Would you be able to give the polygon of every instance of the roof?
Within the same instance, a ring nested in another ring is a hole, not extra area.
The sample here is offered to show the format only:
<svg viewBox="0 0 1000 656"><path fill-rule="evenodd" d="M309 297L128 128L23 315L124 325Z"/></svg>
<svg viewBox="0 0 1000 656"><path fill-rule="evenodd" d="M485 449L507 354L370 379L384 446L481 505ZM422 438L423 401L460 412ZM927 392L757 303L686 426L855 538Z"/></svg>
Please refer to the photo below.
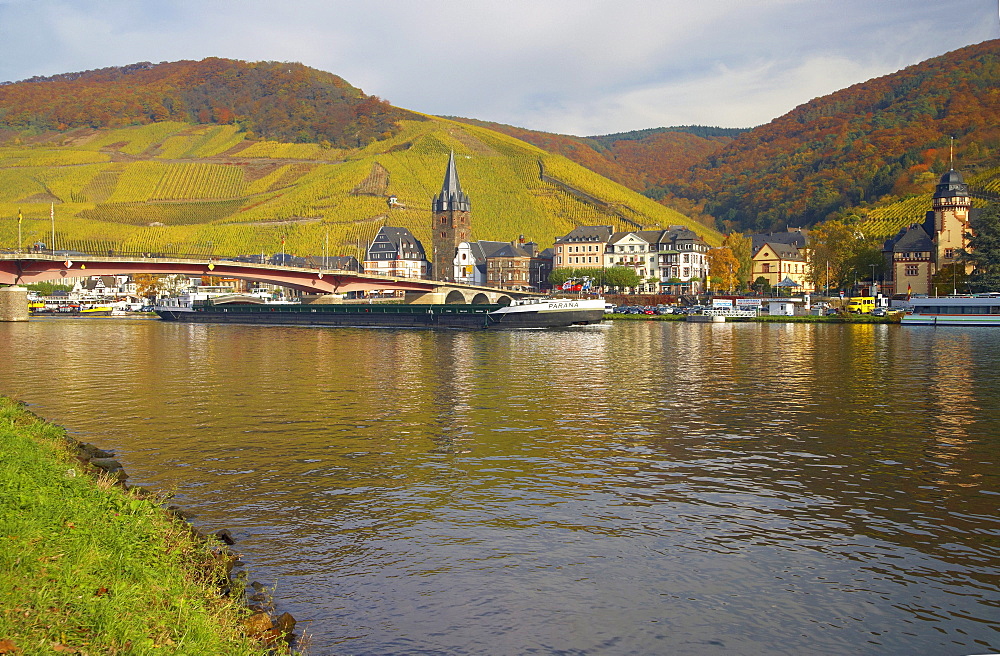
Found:
<svg viewBox="0 0 1000 656"><path fill-rule="evenodd" d="M757 248L753 250L753 258L756 258L759 253L765 246L770 248L780 260L805 261L805 257L795 245L777 242L764 242Z"/></svg>
<svg viewBox="0 0 1000 656"><path fill-rule="evenodd" d="M608 244L616 244L632 236L636 237L647 243L656 243L657 240L661 231L627 231L623 232L616 232L611 235L608 240ZM652 241L650 238L650 233L652 233Z"/></svg>
<svg viewBox="0 0 1000 656"><path fill-rule="evenodd" d="M555 239L556 243L575 242L601 242L606 243L614 233L612 226L606 225L600 226L579 226L575 228L566 235Z"/></svg>
<svg viewBox="0 0 1000 656"><path fill-rule="evenodd" d="M471 205L468 196L462 192L455 163L454 151L451 151L441 193L433 199L433 212L451 211L471 211Z"/></svg>
<svg viewBox="0 0 1000 656"><path fill-rule="evenodd" d="M368 252L375 250L381 251L385 249L375 249L376 242L384 241L379 237L382 237L394 246L396 251L408 251L417 259L424 259L425 252L421 242L415 238L408 229L401 227L383 226L376 235Z"/></svg>
<svg viewBox="0 0 1000 656"><path fill-rule="evenodd" d="M702 239L695 231L685 226L674 225L667 228L659 238L660 242L667 241L674 241L685 240L698 241Z"/></svg>
<svg viewBox="0 0 1000 656"><path fill-rule="evenodd" d="M934 248L932 240L922 225L918 224L913 224L898 233L895 238L887 241L885 250L896 252L932 252Z"/></svg>
<svg viewBox="0 0 1000 656"><path fill-rule="evenodd" d="M495 253L501 250L506 246L509 246L509 242L493 241L481 241L469 242L471 251L473 255L474 259L477 263L485 262L488 257L493 257Z"/></svg>
<svg viewBox="0 0 1000 656"><path fill-rule="evenodd" d="M962 176L958 171L950 168L940 179L937 185L933 198L948 198L964 196L969 196L969 189Z"/></svg>
<svg viewBox="0 0 1000 656"><path fill-rule="evenodd" d="M798 248L804 248L808 242L808 231L800 229L794 229L796 230L773 233L769 233L753 234L749 235L751 242L751 252L756 253L765 243L793 245Z"/></svg>
<svg viewBox="0 0 1000 656"><path fill-rule="evenodd" d="M787 275L783 280L779 282L774 285L776 287L799 287L803 285L794 281Z"/></svg>
<svg viewBox="0 0 1000 656"><path fill-rule="evenodd" d="M492 254L490 257L513 257L532 258L537 256L537 245L532 242L525 244L518 244L504 243L503 247Z"/></svg>

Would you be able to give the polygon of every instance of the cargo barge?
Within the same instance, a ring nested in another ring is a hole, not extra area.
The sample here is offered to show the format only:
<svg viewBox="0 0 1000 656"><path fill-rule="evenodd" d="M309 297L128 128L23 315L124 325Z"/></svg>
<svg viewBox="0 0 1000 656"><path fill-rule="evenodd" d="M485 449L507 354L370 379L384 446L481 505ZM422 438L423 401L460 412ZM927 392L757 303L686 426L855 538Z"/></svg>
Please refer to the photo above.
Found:
<svg viewBox="0 0 1000 656"><path fill-rule="evenodd" d="M156 313L163 320L196 323L260 324L365 327L490 329L551 328L598 323L604 318L605 306L603 299L536 299L515 302L509 305L493 304L328 304L269 303L254 297L241 296L206 299L186 302L180 299L170 299L154 308Z"/></svg>

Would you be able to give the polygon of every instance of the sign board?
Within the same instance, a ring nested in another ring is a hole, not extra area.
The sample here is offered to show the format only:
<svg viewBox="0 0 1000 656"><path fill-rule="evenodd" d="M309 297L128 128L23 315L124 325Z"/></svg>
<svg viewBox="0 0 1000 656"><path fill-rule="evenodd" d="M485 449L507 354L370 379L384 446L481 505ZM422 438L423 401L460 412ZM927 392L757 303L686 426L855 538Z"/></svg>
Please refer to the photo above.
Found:
<svg viewBox="0 0 1000 656"><path fill-rule="evenodd" d="M736 307L741 309L760 308L762 307L762 303L761 299L757 298L739 298L735 300L736 304Z"/></svg>
<svg viewBox="0 0 1000 656"><path fill-rule="evenodd" d="M712 307L715 308L729 307L729 308L733 307L733 301L730 299L726 299L712 298Z"/></svg>

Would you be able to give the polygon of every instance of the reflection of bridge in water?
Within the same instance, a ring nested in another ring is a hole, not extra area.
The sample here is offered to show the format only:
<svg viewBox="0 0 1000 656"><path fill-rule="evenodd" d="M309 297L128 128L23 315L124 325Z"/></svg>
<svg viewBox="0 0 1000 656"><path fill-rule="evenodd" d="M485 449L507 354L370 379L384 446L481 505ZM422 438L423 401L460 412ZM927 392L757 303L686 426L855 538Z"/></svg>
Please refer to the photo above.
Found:
<svg viewBox="0 0 1000 656"><path fill-rule="evenodd" d="M168 257L164 256L142 257L99 256L80 253L0 253L0 285L22 285L64 278L131 274L207 276L256 281L291 288L306 294L320 295L384 290L405 291L407 302L463 304L509 303L513 299L539 295L531 292L519 292L430 280L369 275L346 270L294 267L212 258Z"/></svg>

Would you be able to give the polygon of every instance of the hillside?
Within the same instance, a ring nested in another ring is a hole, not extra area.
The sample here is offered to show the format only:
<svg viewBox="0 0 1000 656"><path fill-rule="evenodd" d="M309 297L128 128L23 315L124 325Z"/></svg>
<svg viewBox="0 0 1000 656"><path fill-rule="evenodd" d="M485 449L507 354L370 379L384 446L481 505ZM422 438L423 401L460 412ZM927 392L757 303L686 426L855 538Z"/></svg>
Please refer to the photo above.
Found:
<svg viewBox="0 0 1000 656"><path fill-rule="evenodd" d="M853 215L866 220L866 229L893 234L901 222L918 220L924 211L918 198L929 198L935 182L951 161L951 137L954 141L955 164L975 184L990 186L1000 161L1000 40L970 46L814 100L765 125L747 131L713 128L662 128L594 137L557 135L471 120L560 154L667 205L704 224L731 230L758 232L815 224L833 216ZM913 206L916 216L901 208Z"/></svg>
<svg viewBox="0 0 1000 656"><path fill-rule="evenodd" d="M326 142L339 147L358 147L398 132L398 120L419 118L376 97L368 96L338 76L295 63L273 62L246 62L215 58L198 61L184 61L156 64L145 62L124 66L38 78L0 85L0 128L32 132L90 127L94 128L121 127L171 121L218 125L233 124L249 135L286 142Z"/></svg>
<svg viewBox="0 0 1000 656"><path fill-rule="evenodd" d="M430 198L440 190L449 151L456 153L461 184L472 200L475 239L510 240L522 235L545 246L577 225L608 224L624 229L682 224L691 226L713 244L720 243L720 235L663 206L564 158L492 130L437 118L399 121L397 133L359 148L336 148L318 144L252 140L236 124L206 125L167 121L122 128L79 128L63 131L9 132L0 148L0 217L0 245L7 248L17 245L17 211L23 211L22 244L50 241L50 208L54 207L57 249L128 252L160 252L224 255L285 252L318 256L329 243L329 253L360 256L380 226L388 224L406 227L427 244L430 240ZM402 207L390 210L385 200L389 194L397 195Z"/></svg>
<svg viewBox="0 0 1000 656"><path fill-rule="evenodd" d="M687 170L681 177L663 183L662 191L701 205L726 228L755 231L813 224L849 208L874 203L884 204L908 195L929 193L938 175L949 167L951 140L953 136L955 164L969 175L1000 164L1000 39L970 46L806 103L774 121L736 136L731 143Z"/></svg>
<svg viewBox="0 0 1000 656"><path fill-rule="evenodd" d="M464 118L454 118L459 121L481 126L515 137L550 152L557 153L601 175L658 200L664 196L663 185L682 175L691 167L699 163L728 144L736 135L746 131L742 129L712 128L693 126L658 128L606 135L579 137L535 131L503 124Z"/></svg>

